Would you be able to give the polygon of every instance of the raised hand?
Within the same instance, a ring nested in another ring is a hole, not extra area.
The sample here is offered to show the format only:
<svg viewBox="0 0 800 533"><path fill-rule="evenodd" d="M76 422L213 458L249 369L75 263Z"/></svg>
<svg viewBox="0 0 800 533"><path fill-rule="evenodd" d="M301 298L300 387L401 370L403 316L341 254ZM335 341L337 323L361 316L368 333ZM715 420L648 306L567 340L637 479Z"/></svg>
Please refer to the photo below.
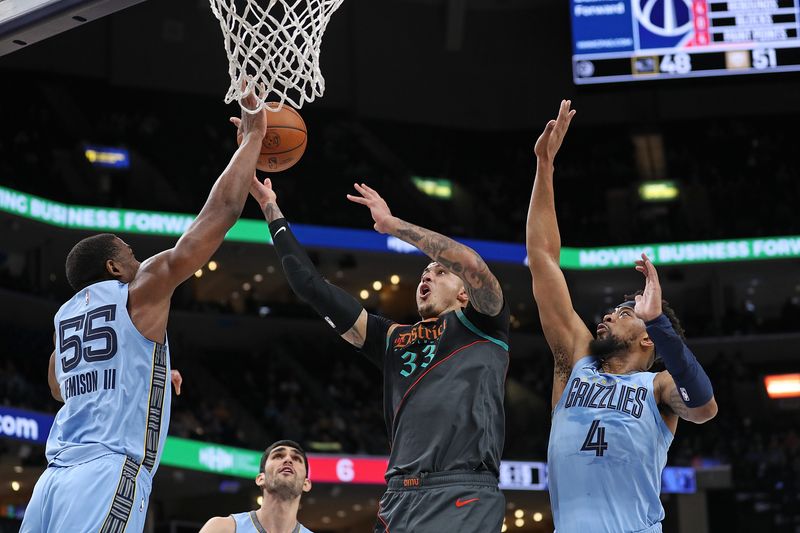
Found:
<svg viewBox="0 0 800 533"><path fill-rule="evenodd" d="M641 259L635 261L635 269L643 274L645 278L645 285L643 293L635 297L635 304L634 311L637 316L646 322L654 319L658 317L662 314L662 292L657 272L653 264L646 254L642 253Z"/></svg>
<svg viewBox="0 0 800 533"><path fill-rule="evenodd" d="M250 189L250 193L257 202L263 211L268 203L276 203L277 199L276 194L273 190L271 180L270 178L266 178L262 184L254 174Z"/></svg>
<svg viewBox="0 0 800 533"><path fill-rule="evenodd" d="M260 140L266 135L267 125L267 113L265 109L259 111L254 113L248 111L248 109L253 109L259 104L252 91L249 91L243 98L240 103L241 111L241 118L233 117L229 119L237 128L237 142L241 144L243 137L249 134L253 134Z"/></svg>
<svg viewBox="0 0 800 533"><path fill-rule="evenodd" d="M535 154L540 161L552 163L560 147L567 132L570 123L576 112L570 109L571 104L571 100L562 100L557 118L548 122L544 131L537 140L534 149Z"/></svg>
<svg viewBox="0 0 800 533"><path fill-rule="evenodd" d="M251 196L257 201L266 219L270 223L275 220L283 217L283 215L278 207L276 193L274 192L270 178L266 178L262 184L254 174L251 182L250 191Z"/></svg>
<svg viewBox="0 0 800 533"><path fill-rule="evenodd" d="M361 195L354 195L348 194L347 197L352 202L367 206L370 210L374 223L374 229L382 234L391 233L395 225L396 219L391 213L387 204L377 192L365 184L354 183L354 188Z"/></svg>

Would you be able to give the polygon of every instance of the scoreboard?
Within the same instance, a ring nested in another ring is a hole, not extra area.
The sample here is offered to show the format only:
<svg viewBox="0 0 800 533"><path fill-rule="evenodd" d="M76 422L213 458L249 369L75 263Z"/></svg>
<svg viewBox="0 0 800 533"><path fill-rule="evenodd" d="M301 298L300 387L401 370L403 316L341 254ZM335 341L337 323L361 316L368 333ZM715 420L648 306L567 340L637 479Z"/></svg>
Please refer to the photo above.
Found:
<svg viewBox="0 0 800 533"><path fill-rule="evenodd" d="M712 76L800 70L800 0L570 0L573 36L573 77L576 84L584 84L685 77Z"/></svg>

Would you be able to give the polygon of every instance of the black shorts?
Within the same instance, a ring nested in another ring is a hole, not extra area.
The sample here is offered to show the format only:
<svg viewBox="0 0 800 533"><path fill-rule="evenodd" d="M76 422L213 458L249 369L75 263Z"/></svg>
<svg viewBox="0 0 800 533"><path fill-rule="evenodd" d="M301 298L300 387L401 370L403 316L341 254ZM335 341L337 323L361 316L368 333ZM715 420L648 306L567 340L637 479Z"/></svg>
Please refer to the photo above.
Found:
<svg viewBox="0 0 800 533"><path fill-rule="evenodd" d="M447 532L470 533L500 533L505 511L505 497L499 489L497 477L490 473L460 472L428 473L417 476L397 476L390 479L388 489L380 501L378 516L374 533L440 533Z"/></svg>

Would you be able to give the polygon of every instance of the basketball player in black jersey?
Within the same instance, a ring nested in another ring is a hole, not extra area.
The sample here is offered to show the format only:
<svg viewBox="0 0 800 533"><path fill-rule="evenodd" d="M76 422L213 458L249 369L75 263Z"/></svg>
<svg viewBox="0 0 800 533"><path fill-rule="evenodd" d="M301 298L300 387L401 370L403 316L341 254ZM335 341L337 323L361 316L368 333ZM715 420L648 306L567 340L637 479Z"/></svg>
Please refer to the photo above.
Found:
<svg viewBox="0 0 800 533"><path fill-rule="evenodd" d="M254 178L251 192L262 209L288 281L295 293L312 307L342 336L383 371L385 419L392 449L386 476L389 488L381 499L375 533L436 533L455 531L462 533L495 533L501 530L506 502L498 487L498 473L504 438L504 389L508 358L509 311L498 282L477 252L449 238L394 217L380 195L365 184L355 184L357 195L348 195L348 200L369 207L376 231L394 236L418 248L433 260L422 272L415 299L422 321L406 326L367 312L355 298L323 279L298 243L278 207L269 178L263 184Z"/></svg>

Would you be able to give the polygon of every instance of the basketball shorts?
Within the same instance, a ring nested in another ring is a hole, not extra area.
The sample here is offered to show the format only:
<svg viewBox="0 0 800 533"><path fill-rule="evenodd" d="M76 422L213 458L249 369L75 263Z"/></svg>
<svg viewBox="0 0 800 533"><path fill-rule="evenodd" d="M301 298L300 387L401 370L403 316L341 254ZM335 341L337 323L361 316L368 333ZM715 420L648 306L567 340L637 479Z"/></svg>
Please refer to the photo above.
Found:
<svg viewBox="0 0 800 533"><path fill-rule="evenodd" d="M505 512L505 499L498 487L498 479L492 473L459 472L426 473L419 476L397 476L390 479L387 490L381 500L374 533L441 533L446 532L469 533L500 533Z"/></svg>
<svg viewBox="0 0 800 533"><path fill-rule="evenodd" d="M108 454L87 462L67 467L49 466L36 483L30 502L25 511L20 533L58 532L81 533L108 533L119 532L138 533L144 529L152 480L149 472L131 459L121 454Z"/></svg>

